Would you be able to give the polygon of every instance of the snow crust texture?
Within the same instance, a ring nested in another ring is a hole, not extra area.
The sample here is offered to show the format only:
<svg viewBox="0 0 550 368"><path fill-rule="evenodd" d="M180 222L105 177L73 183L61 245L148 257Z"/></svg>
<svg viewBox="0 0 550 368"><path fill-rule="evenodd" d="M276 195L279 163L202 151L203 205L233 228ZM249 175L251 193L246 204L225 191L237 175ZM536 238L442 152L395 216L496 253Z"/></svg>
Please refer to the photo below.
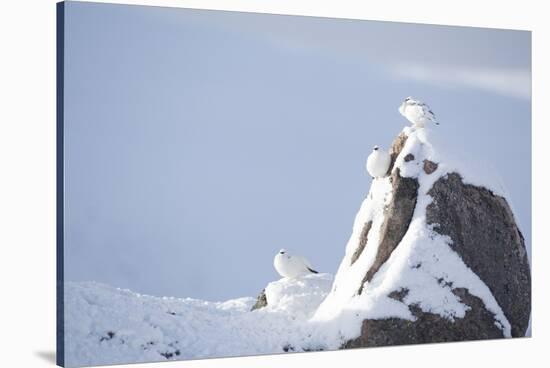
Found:
<svg viewBox="0 0 550 368"><path fill-rule="evenodd" d="M320 349L319 342L312 339L314 326L307 321L327 294L333 282L332 276L327 274L315 274L293 279L284 278L269 284L266 289L269 306L255 311L250 311L255 298L247 297L220 302L211 302L188 298L172 298L147 296L97 283L65 283L65 362L68 367L111 364L267 354Z"/></svg>

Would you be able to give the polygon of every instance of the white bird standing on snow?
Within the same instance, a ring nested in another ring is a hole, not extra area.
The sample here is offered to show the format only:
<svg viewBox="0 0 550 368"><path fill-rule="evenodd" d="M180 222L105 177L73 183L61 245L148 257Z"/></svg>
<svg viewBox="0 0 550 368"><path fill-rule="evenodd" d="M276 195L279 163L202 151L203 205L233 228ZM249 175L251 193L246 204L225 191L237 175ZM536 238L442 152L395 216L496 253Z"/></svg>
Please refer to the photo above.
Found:
<svg viewBox="0 0 550 368"><path fill-rule="evenodd" d="M300 276L318 272L314 270L309 262L305 258L298 256L294 256L287 253L285 249L281 249L274 259L274 266L276 270L281 276L289 278L294 278Z"/></svg>
<svg viewBox="0 0 550 368"><path fill-rule="evenodd" d="M366 163L366 168L368 172L371 176L375 178L387 176L386 175L390 166L391 158L390 154L377 146L374 146L372 153L369 156Z"/></svg>
<svg viewBox="0 0 550 368"><path fill-rule="evenodd" d="M435 115L427 104L424 103L411 97L407 97L402 103L399 108L399 112L408 120L412 123L415 128L422 128L428 123L439 124L436 120Z"/></svg>

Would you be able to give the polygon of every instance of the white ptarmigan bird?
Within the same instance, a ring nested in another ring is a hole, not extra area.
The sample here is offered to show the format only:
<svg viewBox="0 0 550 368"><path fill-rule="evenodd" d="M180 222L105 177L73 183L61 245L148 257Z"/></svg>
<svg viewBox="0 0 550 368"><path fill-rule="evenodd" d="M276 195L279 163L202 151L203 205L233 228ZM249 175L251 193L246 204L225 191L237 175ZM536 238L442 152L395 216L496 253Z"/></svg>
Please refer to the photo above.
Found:
<svg viewBox="0 0 550 368"><path fill-rule="evenodd" d="M399 112L408 120L412 123L415 128L423 128L426 124L431 123L438 125L440 124L436 121L435 114L431 110L429 106L421 101L415 99L411 97L407 97L402 103L399 108Z"/></svg>
<svg viewBox="0 0 550 368"><path fill-rule="evenodd" d="M390 165L391 159L390 154L379 147L375 145L372 152L369 156L366 163L366 168L368 172L371 176L375 178L387 176L386 175Z"/></svg>
<svg viewBox="0 0 550 368"><path fill-rule="evenodd" d="M313 273L319 273L314 270L309 262L303 257L290 255L285 249L281 249L277 254L274 259L274 266L276 270L281 276L289 278L293 278Z"/></svg>

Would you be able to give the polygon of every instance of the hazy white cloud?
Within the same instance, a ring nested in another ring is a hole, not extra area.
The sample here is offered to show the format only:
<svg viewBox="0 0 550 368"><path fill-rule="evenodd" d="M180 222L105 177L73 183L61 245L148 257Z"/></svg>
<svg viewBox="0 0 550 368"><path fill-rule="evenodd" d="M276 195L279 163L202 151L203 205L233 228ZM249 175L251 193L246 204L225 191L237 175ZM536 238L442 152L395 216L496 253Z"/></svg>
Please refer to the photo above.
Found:
<svg viewBox="0 0 550 368"><path fill-rule="evenodd" d="M526 99L531 99L531 73L529 69L521 68L481 68L454 66L433 66L414 64L398 64L390 68L393 75L398 78L403 78L433 84L442 87L452 88L461 87L474 88L517 98Z"/></svg>

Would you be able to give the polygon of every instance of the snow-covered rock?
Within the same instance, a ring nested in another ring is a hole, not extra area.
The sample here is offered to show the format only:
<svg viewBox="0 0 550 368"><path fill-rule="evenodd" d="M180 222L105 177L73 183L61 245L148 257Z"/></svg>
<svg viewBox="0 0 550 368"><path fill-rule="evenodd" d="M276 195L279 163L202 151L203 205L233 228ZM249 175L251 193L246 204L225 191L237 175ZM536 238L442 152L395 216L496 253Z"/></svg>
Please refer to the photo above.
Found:
<svg viewBox="0 0 550 368"><path fill-rule="evenodd" d="M405 129L392 144L390 176L373 180L370 191L357 214L351 236L330 293L317 310L311 321L321 324L327 348L342 348L523 336L527 328L530 314L530 272L524 241L508 204L497 188L480 176L472 175L471 163L466 161L467 170L440 152L446 147L439 146L430 129Z"/></svg>
<svg viewBox="0 0 550 368"><path fill-rule="evenodd" d="M295 278L281 278L280 280L269 283L257 298L257 302L252 309L253 310L265 307L270 310L275 311L280 311L305 319L311 317L321 303L330 291L333 280L332 274L310 274Z"/></svg>

